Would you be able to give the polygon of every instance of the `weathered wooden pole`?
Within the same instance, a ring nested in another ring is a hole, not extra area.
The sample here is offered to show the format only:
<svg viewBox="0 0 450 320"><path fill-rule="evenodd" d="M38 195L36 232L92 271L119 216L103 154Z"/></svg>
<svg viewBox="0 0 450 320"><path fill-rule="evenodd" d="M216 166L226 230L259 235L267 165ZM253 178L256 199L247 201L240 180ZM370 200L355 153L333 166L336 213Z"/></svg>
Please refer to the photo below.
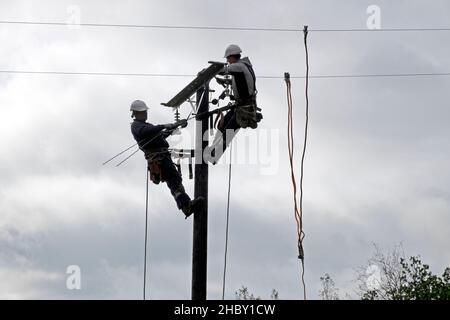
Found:
<svg viewBox="0 0 450 320"><path fill-rule="evenodd" d="M202 117L202 119L196 121L196 136L195 167L194 197L202 196L205 200L204 206L199 211L194 213L193 230L193 244L192 267L192 300L206 300L207 296L207 241L208 219L208 163L203 156L205 148L208 146L209 136L206 132L208 131L208 117ZM196 92L197 109L197 114L209 111L209 83L207 83Z"/></svg>

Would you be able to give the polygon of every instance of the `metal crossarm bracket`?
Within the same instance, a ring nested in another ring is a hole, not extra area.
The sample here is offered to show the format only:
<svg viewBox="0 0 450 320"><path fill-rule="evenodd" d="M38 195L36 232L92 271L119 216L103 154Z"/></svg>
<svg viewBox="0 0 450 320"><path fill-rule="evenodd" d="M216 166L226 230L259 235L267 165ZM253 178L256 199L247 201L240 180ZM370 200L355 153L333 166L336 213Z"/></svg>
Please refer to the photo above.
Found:
<svg viewBox="0 0 450 320"><path fill-rule="evenodd" d="M190 97L198 90L207 82L209 81L219 73L226 64L227 63L210 61L209 62L211 65L207 68L199 72L197 77L189 83L189 84L167 103L161 103L161 105L174 108L178 107L185 102L190 100Z"/></svg>

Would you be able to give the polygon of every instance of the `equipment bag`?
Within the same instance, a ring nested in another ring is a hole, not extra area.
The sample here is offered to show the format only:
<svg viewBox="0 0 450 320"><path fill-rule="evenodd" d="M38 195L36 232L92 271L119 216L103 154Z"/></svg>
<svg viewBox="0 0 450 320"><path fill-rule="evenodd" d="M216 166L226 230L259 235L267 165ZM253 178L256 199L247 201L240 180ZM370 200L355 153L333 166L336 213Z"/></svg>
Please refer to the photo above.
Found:
<svg viewBox="0 0 450 320"><path fill-rule="evenodd" d="M163 177L161 166L161 161L157 160L148 160L148 168L150 175L150 179L154 184L158 184L161 182L165 182L164 175Z"/></svg>
<svg viewBox="0 0 450 320"><path fill-rule="evenodd" d="M236 107L236 120L239 126L245 129L249 127L253 129L257 129L258 123L262 118L262 114L257 112L259 108L254 104L250 104L248 105L240 105Z"/></svg>

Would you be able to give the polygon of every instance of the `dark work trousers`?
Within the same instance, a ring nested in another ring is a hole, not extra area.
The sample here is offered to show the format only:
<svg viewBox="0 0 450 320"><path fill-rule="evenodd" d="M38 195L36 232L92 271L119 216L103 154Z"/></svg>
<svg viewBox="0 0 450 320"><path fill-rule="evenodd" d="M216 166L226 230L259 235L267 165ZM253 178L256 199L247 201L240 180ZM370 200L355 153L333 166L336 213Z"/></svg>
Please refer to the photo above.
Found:
<svg viewBox="0 0 450 320"><path fill-rule="evenodd" d="M235 109L231 110L225 114L224 119L224 125L222 128L218 128L218 129L221 133L223 138L223 154L229 145L237 132L236 130L240 129L241 128L237 122L236 120L236 116ZM231 130L235 131L233 133L228 133L228 136L227 134L227 130L231 131Z"/></svg>
<svg viewBox="0 0 450 320"><path fill-rule="evenodd" d="M173 196L176 201L178 209L182 209L184 207L188 205L191 199L186 193L182 183L182 179L181 175L178 171L170 156L165 156L161 161L161 167L162 175Z"/></svg>

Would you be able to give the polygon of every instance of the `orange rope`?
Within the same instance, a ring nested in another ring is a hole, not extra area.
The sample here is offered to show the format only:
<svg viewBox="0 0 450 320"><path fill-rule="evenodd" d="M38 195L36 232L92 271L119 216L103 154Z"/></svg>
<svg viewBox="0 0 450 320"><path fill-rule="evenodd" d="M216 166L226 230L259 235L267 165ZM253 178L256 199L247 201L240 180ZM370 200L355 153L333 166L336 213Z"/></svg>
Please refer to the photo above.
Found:
<svg viewBox="0 0 450 320"><path fill-rule="evenodd" d="M297 186L294 167L294 139L293 116L293 104L291 90L291 82L289 73L285 73L285 79L287 90L288 120L287 132L288 140L288 149L292 183L293 187L294 211L298 240L298 257L301 261L302 272L301 273L301 280L303 288L303 296L306 301L306 287L304 275L305 275L303 241L305 237L305 234L303 230L303 188L304 166L304 162L306 150L308 128L309 116L309 99L308 95L309 77L309 61L307 43L308 26L304 26L304 40L306 56L306 86L305 90L306 102L306 115L304 137L304 141L301 161L300 186L300 200L298 205L297 200Z"/></svg>

